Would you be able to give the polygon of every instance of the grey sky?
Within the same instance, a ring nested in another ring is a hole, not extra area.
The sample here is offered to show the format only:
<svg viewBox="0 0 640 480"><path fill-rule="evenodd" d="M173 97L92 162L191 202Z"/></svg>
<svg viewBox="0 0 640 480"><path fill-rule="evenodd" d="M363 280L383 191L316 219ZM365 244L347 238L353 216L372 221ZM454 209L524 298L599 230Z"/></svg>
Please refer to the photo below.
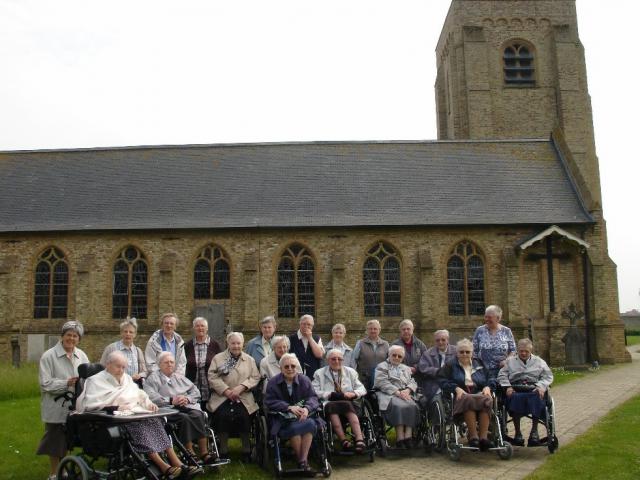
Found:
<svg viewBox="0 0 640 480"><path fill-rule="evenodd" d="M434 97L435 46L450 0L405 0L398 2L371 0L280 1L248 0L218 1L66 1L0 0L0 150L135 145L314 140L369 140L432 139L436 137ZM627 53L633 46L640 3L629 0L610 2L578 0L580 35L586 50L610 254L618 266L621 310L640 308L640 256L636 253L640 231L633 206L639 178L635 147L635 115L640 109L639 96L632 83L638 78L638 66Z"/></svg>

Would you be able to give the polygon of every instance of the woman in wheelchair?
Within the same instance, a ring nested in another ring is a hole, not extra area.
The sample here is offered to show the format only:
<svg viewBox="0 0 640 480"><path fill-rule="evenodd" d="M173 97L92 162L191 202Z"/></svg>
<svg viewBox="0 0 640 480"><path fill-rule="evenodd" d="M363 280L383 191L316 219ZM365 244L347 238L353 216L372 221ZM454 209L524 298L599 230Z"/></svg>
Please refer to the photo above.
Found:
<svg viewBox="0 0 640 480"><path fill-rule="evenodd" d="M259 384L260 375L254 359L242 351L244 340L243 334L239 332L231 332L226 337L227 349L213 357L208 374L211 393L207 408L213 415L213 427L220 439L220 455L224 458L228 458L228 440L230 435L236 435L241 438L243 461L249 462L251 458L251 445L250 441L251 421L250 415L259 410L251 390Z"/></svg>
<svg viewBox="0 0 640 480"><path fill-rule="evenodd" d="M404 449L411 449L413 429L417 426L420 419L420 411L412 396L417 390L417 383L412 377L412 371L410 367L402 363L405 355L405 347L393 344L389 349L389 356L387 360L379 364L376 368L374 386L378 391L377 397L380 409L387 423L393 426L396 431L396 447Z"/></svg>
<svg viewBox="0 0 640 480"><path fill-rule="evenodd" d="M328 416L334 431L341 443L344 450L354 448L350 441L346 439L340 416L344 416L348 421L355 439L355 452L361 454L366 448L354 400L366 396L366 389L359 380L357 372L352 368L343 365L343 352L333 349L327 355L328 366L319 369L314 373L313 387L319 398L327 402L324 408L325 412Z"/></svg>
<svg viewBox="0 0 640 480"><path fill-rule="evenodd" d="M124 354L119 351L115 351L108 355L106 362L106 369L88 378L83 391L78 398L76 404L77 413L100 410L110 407L115 407L121 412L144 413L156 412L158 408L138 386L126 372L127 364L127 359ZM193 475L199 472L198 467L190 467L183 465L171 446L171 441L164 429L162 422L156 417L132 422L124 425L132 440L132 445L137 452L147 454L149 458L159 469L163 474L163 478L170 479ZM159 453L164 452L169 463L165 462Z"/></svg>
<svg viewBox="0 0 640 480"><path fill-rule="evenodd" d="M311 471L308 461L308 455L315 434L317 430L316 420L308 417L319 409L319 402L310 380L302 374L299 362L295 355L287 353L280 357L281 372L269 380L266 391L265 404L270 414L271 422L271 435L288 440L295 453L300 469L307 471Z"/></svg>
<svg viewBox="0 0 640 480"><path fill-rule="evenodd" d="M175 370L175 358L171 352L161 352L157 358L159 369L151 374L144 383L144 391L148 394L151 401L160 407L172 407L178 409L180 413L169 418L168 422L177 424L177 437L191 455L196 457L193 447L193 440L197 441L200 459L206 464L216 463L216 459L208 453L206 425L203 413L200 406L200 390L184 375L178 374Z"/></svg>
<svg viewBox="0 0 640 480"><path fill-rule="evenodd" d="M517 345L517 357L508 358L506 364L500 371L498 375L498 383L505 390L507 410L512 417L515 430L515 435L511 443L520 446L524 445L524 439L521 432L520 420L522 416L530 415L532 419L532 426L527 446L537 446L541 444L538 433L538 423L545 410L545 394L553 380L553 373L544 360L538 356L532 354L533 346L532 341L526 338L520 340ZM515 391L517 390L529 390L527 391Z"/></svg>
<svg viewBox="0 0 640 480"><path fill-rule="evenodd" d="M462 339L456 343L456 359L440 369L438 376L441 382L441 388L446 392L455 394L453 411L454 421L465 420L468 430L469 447L479 448L484 451L488 450L491 446L488 436L488 432L493 405L492 392L495 388L495 378L479 359L473 358L473 343L467 339Z"/></svg>

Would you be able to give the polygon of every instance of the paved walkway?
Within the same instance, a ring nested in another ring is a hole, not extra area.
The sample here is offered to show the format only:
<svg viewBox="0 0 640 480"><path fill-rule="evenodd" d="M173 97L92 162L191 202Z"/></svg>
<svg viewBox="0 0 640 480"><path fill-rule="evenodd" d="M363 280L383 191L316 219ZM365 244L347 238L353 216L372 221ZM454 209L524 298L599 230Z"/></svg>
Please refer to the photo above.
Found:
<svg viewBox="0 0 640 480"><path fill-rule="evenodd" d="M512 459L508 461L500 460L495 453L471 453L463 452L461 460L455 464L446 455L434 454L430 457L388 457L384 459L377 457L373 464L367 463L364 459L360 462L346 462L342 459L337 459L331 478L336 480L385 479L389 480L442 479L444 471L448 479L475 479L522 478L542 464L549 455L547 448L535 448L515 447ZM630 347L633 359L632 363L614 367L605 367L596 375L592 375L552 389L556 408L556 427L561 449L591 426L611 409L635 395L640 394L640 346Z"/></svg>

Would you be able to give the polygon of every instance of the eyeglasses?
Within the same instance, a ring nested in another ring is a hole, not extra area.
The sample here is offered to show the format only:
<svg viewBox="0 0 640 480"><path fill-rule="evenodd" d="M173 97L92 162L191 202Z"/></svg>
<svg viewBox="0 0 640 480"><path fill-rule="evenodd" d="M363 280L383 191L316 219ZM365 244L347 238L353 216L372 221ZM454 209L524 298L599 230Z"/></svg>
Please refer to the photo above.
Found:
<svg viewBox="0 0 640 480"><path fill-rule="evenodd" d="M343 358L335 357L333 357L328 360L333 361L337 361L342 362L343 360Z"/></svg>
<svg viewBox="0 0 640 480"><path fill-rule="evenodd" d="M472 352L473 351L465 350L462 350L458 351L458 353L463 354L471 354Z"/></svg>
<svg viewBox="0 0 640 480"><path fill-rule="evenodd" d="M396 358L403 358L403 355L399 354L392 354L389 356Z"/></svg>
<svg viewBox="0 0 640 480"><path fill-rule="evenodd" d="M282 368L285 369L294 369L297 367L294 365L283 365Z"/></svg>

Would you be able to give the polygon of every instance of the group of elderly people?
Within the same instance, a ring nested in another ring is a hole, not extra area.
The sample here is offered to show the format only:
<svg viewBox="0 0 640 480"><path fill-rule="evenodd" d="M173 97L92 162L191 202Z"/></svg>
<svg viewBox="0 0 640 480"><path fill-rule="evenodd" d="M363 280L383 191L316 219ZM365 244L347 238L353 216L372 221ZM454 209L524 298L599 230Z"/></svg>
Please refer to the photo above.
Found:
<svg viewBox="0 0 640 480"><path fill-rule="evenodd" d="M199 316L193 322L193 338L185 343L176 330L178 319L174 313L164 314L160 320L160 328L151 335L144 352L134 344L137 331L136 318L128 319L120 324L121 339L107 346L100 360L106 370L89 378L77 404L78 412L110 407L135 412L154 412L160 407L173 407L180 412L169 420L177 424L179 439L195 455L194 444L204 463L216 461L208 453L203 408L212 413L212 424L220 439L220 456L227 457L229 436L241 438L243 460L250 458L250 415L258 409L252 391L264 376L264 405L273 418L271 432L289 440L301 468L308 469L308 453L320 420L315 415L321 404L343 449L363 453L365 445L358 418L360 406L357 400L374 388L377 392L379 407L386 421L395 428L398 448L412 448L413 429L418 425L420 414L416 399L418 388L429 399L443 390L455 394L454 416L468 425L469 445L485 450L490 447L488 432L493 393L499 383L505 390L507 406L514 419L516 445L524 445L519 419L526 414L534 416L529 445L538 443L537 424L544 407L543 397L554 377L544 360L532 353L533 344L525 338L516 344L511 330L500 323L502 310L493 304L485 311L485 324L477 328L472 340L462 339L455 346L449 345L449 332L437 330L430 348L414 335L412 320L404 320L399 324L400 337L390 344L380 337L381 327L377 320L367 321L365 336L352 348L345 343L346 327L342 324L333 325L330 341L324 347L320 337L313 333L314 319L310 314L301 317L298 331L289 336L275 335L277 325L274 316L265 317L260 323L260 333L244 346L244 335L239 332L228 333L225 351L209 336L207 320ZM63 324L61 340L43 355L40 362L40 382L42 394L42 417L46 430L37 454L50 455L51 479L67 449L64 426L69 410L55 397L73 388L78 378L77 367L89 359L77 346L84 333L80 322L70 321ZM152 418L128 426L140 452L147 453L168 479L191 473L175 454L161 424ZM533 391L520 392L511 387L522 383L533 385ZM353 444L346 436L341 418L349 424L353 435ZM159 452L165 452L169 463L162 459Z"/></svg>

